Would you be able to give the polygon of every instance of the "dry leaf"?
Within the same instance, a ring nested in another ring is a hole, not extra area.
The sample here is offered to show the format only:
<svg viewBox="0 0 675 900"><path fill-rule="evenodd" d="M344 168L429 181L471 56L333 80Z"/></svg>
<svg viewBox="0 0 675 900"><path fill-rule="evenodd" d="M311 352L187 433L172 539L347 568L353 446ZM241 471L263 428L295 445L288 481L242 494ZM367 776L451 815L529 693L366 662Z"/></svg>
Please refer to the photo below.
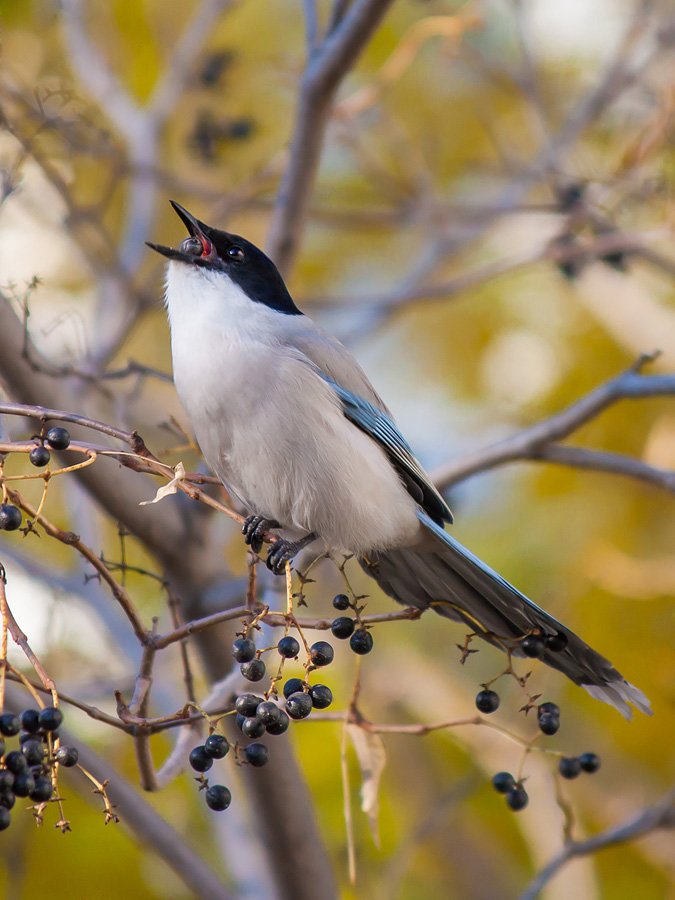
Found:
<svg viewBox="0 0 675 900"><path fill-rule="evenodd" d="M154 499L147 501L142 501L138 504L141 506L154 504L158 502L168 495L177 493L178 489L178 484L184 480L186 472L183 463L179 462L174 469L175 477L165 485L159 488Z"/></svg>
<svg viewBox="0 0 675 900"><path fill-rule="evenodd" d="M366 731L357 725L349 724L347 730L357 756L362 775L361 796L361 808L368 817L372 835L376 846L380 846L378 821L379 813L379 789L381 777L386 763L386 754L383 742L380 736Z"/></svg>

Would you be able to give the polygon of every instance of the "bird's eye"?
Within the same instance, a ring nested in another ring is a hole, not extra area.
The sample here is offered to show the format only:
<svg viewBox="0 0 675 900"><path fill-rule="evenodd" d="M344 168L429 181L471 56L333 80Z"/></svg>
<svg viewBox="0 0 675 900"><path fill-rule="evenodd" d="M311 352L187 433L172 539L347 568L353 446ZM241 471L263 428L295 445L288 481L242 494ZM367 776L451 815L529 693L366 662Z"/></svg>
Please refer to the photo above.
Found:
<svg viewBox="0 0 675 900"><path fill-rule="evenodd" d="M192 237L188 237L180 244L180 250L187 255L198 256L202 254L202 243L198 238Z"/></svg>
<svg viewBox="0 0 675 900"><path fill-rule="evenodd" d="M227 254L230 259L240 262L244 260L244 252L240 247L236 246L232 246L227 249Z"/></svg>

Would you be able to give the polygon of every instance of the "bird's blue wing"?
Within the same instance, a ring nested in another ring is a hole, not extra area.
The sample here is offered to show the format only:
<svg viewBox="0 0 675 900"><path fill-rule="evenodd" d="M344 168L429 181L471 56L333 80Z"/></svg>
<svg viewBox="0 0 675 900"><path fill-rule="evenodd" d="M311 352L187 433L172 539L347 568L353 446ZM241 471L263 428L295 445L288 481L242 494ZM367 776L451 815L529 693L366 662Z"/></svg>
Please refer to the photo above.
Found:
<svg viewBox="0 0 675 900"><path fill-rule="evenodd" d="M331 386L339 397L346 418L380 444L397 470L408 491L433 520L438 523L452 522L453 518L450 509L414 456L407 442L391 419L381 410L362 398L343 388L326 374L321 375Z"/></svg>

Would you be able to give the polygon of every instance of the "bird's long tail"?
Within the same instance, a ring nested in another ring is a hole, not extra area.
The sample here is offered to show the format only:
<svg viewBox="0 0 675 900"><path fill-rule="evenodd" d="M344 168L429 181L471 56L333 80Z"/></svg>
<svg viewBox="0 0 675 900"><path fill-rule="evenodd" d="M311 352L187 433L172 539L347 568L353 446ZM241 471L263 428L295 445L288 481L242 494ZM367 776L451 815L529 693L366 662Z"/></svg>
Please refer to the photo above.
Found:
<svg viewBox="0 0 675 900"><path fill-rule="evenodd" d="M422 609L433 608L437 613L466 624L476 633L493 644L518 656L524 656L519 643L528 635L550 636L549 643L562 649L546 649L541 659L548 665L560 671L595 697L614 706L627 718L631 717L630 703L647 714L651 714L650 702L641 691L626 681L611 663L590 647L575 634L531 601L454 539L421 510L418 514L425 531L424 541L414 548L400 548L368 555L359 561L364 570L378 582L383 591L400 603Z"/></svg>

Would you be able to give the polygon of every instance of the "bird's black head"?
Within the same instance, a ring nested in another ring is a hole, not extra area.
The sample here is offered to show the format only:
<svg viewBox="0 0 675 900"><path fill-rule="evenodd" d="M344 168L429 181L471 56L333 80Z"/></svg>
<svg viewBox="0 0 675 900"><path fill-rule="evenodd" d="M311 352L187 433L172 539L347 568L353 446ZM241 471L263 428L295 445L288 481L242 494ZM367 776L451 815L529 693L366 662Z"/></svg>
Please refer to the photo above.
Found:
<svg viewBox="0 0 675 900"><path fill-rule="evenodd" d="M260 249L242 237L212 228L197 219L176 202L171 201L172 206L185 225L190 236L176 249L148 242L149 247L168 258L190 265L225 273L253 301L285 314L302 315L292 299L276 266Z"/></svg>

